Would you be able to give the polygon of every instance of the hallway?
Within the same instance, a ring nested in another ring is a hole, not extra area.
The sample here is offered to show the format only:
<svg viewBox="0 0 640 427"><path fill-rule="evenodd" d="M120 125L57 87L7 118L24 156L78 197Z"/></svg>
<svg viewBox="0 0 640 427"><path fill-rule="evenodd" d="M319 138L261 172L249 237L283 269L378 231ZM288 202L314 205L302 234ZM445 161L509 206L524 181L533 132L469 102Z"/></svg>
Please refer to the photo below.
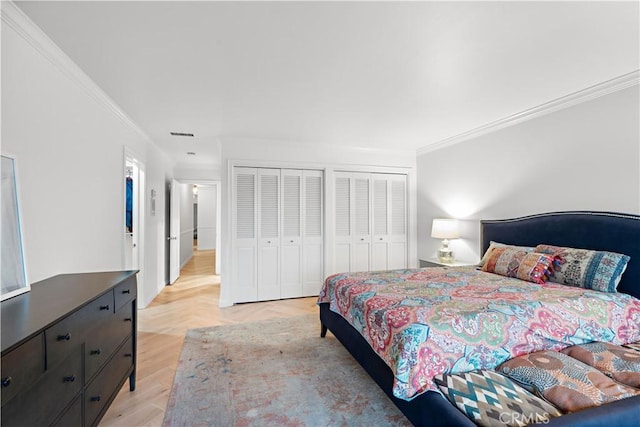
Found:
<svg viewBox="0 0 640 427"><path fill-rule="evenodd" d="M273 318L289 317L309 313L317 313L316 298L314 297L236 305L232 307L219 308L220 277L213 274L215 262L215 251L194 251L194 256L181 271L181 276L173 285L165 287L147 308L138 311L138 335L136 391L131 393L127 382L114 401L99 426L161 426L162 422L182 346L184 336L187 329L226 324L257 321Z"/></svg>

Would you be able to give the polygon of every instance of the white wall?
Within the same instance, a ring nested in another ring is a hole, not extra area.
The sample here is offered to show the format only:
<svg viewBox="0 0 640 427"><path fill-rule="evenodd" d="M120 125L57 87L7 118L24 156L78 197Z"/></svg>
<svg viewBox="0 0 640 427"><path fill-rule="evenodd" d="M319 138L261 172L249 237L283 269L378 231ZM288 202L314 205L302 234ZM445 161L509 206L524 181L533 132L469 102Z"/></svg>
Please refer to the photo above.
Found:
<svg viewBox="0 0 640 427"><path fill-rule="evenodd" d="M479 220L508 218L550 211L579 210L592 210L640 213L640 118L638 85L625 89L445 148L419 156L417 161L418 175L418 252L421 258L434 256L441 242L430 237L431 220L436 217L454 217L463 219L462 239L452 241L451 245L461 260L477 261L479 254Z"/></svg>
<svg viewBox="0 0 640 427"><path fill-rule="evenodd" d="M217 185L209 186L200 185L198 188L198 208L197 217L198 227L198 239L197 244L198 250L209 250L216 249L216 227L217 217L216 213L217 207Z"/></svg>
<svg viewBox="0 0 640 427"><path fill-rule="evenodd" d="M167 283L166 271L169 254L166 249L167 236L166 229L167 218L166 213L166 182L172 180L172 161L163 153L156 149L148 150L146 160L147 166L146 173L145 210L146 214L145 233L145 279L149 284L149 290L145 299L143 307L147 305L164 287ZM151 215L151 190L155 190L155 215Z"/></svg>
<svg viewBox="0 0 640 427"><path fill-rule="evenodd" d="M180 187L180 268L183 268L188 261L193 257L194 218L194 211L193 207L194 203L193 184L178 184Z"/></svg>
<svg viewBox="0 0 640 427"><path fill-rule="evenodd" d="M28 280L32 283L57 274L120 269L124 268L124 146L128 147L139 153L146 164L147 189L154 188L161 178L171 173L172 165L143 134L138 131L82 72L11 3L2 2L2 153L13 153L17 158ZM164 220L164 212L157 210L154 218L150 219L147 205L145 221L145 283L139 283L140 305L144 307L156 294L163 281L157 257L161 252L159 229Z"/></svg>
<svg viewBox="0 0 640 427"><path fill-rule="evenodd" d="M325 174L325 275L333 269L333 199L334 201L333 186L334 172L340 170L407 173L408 177L408 258L410 266L417 266L416 221L416 180L415 165L416 157L414 151L384 150L315 144L295 144L284 142L234 138L223 138L221 142L222 162L221 204L220 249L217 254L221 257L221 275L220 306L232 305L231 260L228 255L231 251L231 203L230 199L231 167L235 165L266 167L312 168L323 169Z"/></svg>

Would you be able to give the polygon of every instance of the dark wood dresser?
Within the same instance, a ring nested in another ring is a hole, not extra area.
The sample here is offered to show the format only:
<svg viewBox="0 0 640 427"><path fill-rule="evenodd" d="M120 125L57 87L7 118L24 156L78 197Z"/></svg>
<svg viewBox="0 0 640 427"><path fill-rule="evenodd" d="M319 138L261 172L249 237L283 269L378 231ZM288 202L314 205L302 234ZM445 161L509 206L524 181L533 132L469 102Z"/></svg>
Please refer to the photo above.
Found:
<svg viewBox="0 0 640 427"><path fill-rule="evenodd" d="M31 285L31 291L1 302L1 423L2 427L19 426L96 426L128 377L131 392L135 387L137 308L136 271L106 272L58 275Z"/></svg>

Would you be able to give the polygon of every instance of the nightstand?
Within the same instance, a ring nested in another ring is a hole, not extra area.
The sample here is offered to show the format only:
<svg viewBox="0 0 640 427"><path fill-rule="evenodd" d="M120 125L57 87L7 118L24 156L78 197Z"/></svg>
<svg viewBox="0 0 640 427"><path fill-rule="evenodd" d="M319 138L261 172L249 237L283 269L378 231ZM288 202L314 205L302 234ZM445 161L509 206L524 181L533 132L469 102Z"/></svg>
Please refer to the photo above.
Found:
<svg viewBox="0 0 640 427"><path fill-rule="evenodd" d="M446 263L442 262L436 258L430 258L426 259L420 259L419 264L420 268L429 267L441 267L445 266L454 267L470 266L474 266L477 264L472 262L464 261L455 261L451 263Z"/></svg>

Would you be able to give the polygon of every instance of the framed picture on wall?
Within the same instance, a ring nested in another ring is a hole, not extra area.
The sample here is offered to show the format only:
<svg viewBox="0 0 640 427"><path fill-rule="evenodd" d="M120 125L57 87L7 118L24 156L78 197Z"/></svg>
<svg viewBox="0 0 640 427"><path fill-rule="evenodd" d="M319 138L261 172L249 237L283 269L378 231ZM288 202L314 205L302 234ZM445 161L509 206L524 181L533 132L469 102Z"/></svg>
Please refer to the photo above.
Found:
<svg viewBox="0 0 640 427"><path fill-rule="evenodd" d="M1 244L0 248L1 292L1 301L31 290L27 280L19 203L19 195L16 176L16 162L14 157L3 154L1 158L0 171L1 175L0 208L1 227L0 234Z"/></svg>

